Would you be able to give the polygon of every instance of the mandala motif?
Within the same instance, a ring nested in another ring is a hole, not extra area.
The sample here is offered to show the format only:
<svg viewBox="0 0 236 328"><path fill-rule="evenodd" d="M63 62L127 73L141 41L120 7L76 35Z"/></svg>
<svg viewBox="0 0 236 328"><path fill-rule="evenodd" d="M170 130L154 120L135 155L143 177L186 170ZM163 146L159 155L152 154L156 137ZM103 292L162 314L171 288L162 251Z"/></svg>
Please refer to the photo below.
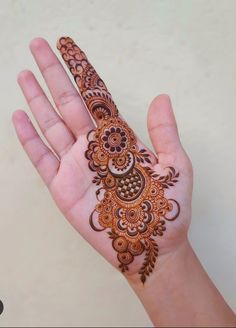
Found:
<svg viewBox="0 0 236 328"><path fill-rule="evenodd" d="M124 272L129 269L129 265L134 261L135 257L145 253L144 261L139 271L140 276L143 283L153 270L158 254L158 246L154 238L156 236L162 236L166 229L165 222L174 220L179 216L180 206L176 200L165 198L165 189L174 185L177 181L179 175L173 167L169 167L167 176L160 176L151 169L149 155L145 149L139 149L135 135L126 122L119 117L117 109L105 85L87 59L85 55L70 38L61 38L58 43L58 47L78 86L82 97L98 127L88 133L88 147L85 155L88 160L89 169L96 173L93 182L98 186L97 195L98 202L90 216L89 221L92 228L96 231L108 230L109 236L112 240L112 245L117 254L120 269Z"/></svg>

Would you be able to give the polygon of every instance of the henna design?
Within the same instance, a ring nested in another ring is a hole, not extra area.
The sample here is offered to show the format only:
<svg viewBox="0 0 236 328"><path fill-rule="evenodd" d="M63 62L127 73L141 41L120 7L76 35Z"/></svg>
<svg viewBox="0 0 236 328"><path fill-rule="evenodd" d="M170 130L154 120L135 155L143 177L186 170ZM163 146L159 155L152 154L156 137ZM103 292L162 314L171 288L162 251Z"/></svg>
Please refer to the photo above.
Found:
<svg viewBox="0 0 236 328"><path fill-rule="evenodd" d="M179 216L180 206L176 200L165 198L164 189L174 186L178 179L179 175L173 167L168 167L166 176L159 175L148 166L151 162L146 149L139 149L135 134L119 116L118 111L107 88L90 63L85 55L73 41L67 37L59 39L57 46L63 58L74 77L86 105L98 127L88 133L88 147L85 154L90 170L96 173L93 181L99 188L96 193L98 202L90 216L89 221L93 230L98 231L108 230L108 234L112 241L112 245L117 254L120 269L123 273L128 270L135 257L145 253L144 261L139 271L140 277L143 283L153 270L158 254L158 246L152 236L162 236L166 229L165 222L174 220Z"/></svg>

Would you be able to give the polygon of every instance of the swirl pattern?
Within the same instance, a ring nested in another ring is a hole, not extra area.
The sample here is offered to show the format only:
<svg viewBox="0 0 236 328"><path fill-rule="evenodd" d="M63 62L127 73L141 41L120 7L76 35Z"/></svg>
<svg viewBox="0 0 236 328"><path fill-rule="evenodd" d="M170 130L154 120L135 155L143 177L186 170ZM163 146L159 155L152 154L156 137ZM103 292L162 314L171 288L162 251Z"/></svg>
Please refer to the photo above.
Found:
<svg viewBox="0 0 236 328"><path fill-rule="evenodd" d="M82 97L98 127L88 133L88 147L85 154L90 170L95 172L94 183L100 187L97 193L103 191L103 195L90 216L90 226L97 231L108 230L109 236L112 240L112 246L117 253L117 257L121 271L125 272L136 257L145 253L144 261L139 271L143 284L153 269L159 251L154 236L162 236L165 230L165 222L176 219L181 209L177 201L165 197L165 189L174 185L179 175L172 166L168 168L168 174L164 177L156 174L149 165L151 163L148 152L144 149L139 149L136 136L124 120L119 117L117 109L108 90L103 82L78 46L69 38L61 38L58 43L58 47L78 86Z"/></svg>

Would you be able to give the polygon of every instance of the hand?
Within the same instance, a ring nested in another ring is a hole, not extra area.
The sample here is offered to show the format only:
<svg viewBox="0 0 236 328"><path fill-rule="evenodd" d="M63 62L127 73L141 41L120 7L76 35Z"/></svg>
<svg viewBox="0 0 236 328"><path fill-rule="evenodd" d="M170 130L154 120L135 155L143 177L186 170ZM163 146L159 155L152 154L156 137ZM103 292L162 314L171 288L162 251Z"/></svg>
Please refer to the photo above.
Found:
<svg viewBox="0 0 236 328"><path fill-rule="evenodd" d="M108 90L83 53L70 38L61 38L58 42L58 47L78 86L80 93L77 92L59 61L45 40L41 39L33 40L30 47L54 100L58 113L51 104L32 73L26 70L19 74L18 81L35 118L51 149L40 138L25 112L17 110L12 117L19 140L50 191L57 205L68 220L92 246L98 250L108 261L121 270L140 299L155 326L204 326L235 326L236 317L205 272L188 242L187 233L191 216L192 176L192 166L180 143L175 120L169 97L165 95L157 96L151 104L148 114L148 129L156 154L147 149L120 116Z"/></svg>
<svg viewBox="0 0 236 328"><path fill-rule="evenodd" d="M104 84L87 60L84 54L73 42L70 38L61 38L58 43L58 47L81 92L77 92L61 64L45 40L37 38L31 42L30 48L54 100L58 113L50 102L31 71L24 71L19 74L18 81L31 110L52 150L46 146L36 131L25 112L19 110L14 113L13 120L19 140L50 191L57 205L68 220L91 245L95 248L111 263L129 276L136 277L144 283L150 274L157 272L172 254L176 252L187 239L187 232L191 215L192 171L191 163L181 145L169 97L165 95L157 96L151 104L148 114L148 129L156 155L145 147L119 115L116 107Z"/></svg>

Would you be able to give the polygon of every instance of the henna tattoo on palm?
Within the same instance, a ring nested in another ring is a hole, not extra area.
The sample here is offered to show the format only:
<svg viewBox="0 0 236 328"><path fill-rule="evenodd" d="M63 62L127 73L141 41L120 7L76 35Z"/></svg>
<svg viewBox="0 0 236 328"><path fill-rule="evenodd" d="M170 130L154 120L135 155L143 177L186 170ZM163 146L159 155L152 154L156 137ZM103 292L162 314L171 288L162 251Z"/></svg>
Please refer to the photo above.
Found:
<svg viewBox="0 0 236 328"><path fill-rule="evenodd" d="M96 193L97 203L89 219L91 227L98 232L108 230L108 234L112 241L112 245L116 252L121 271L125 272L133 261L135 257L145 253L144 261L139 271L140 277L143 283L153 270L158 254L158 246L153 237L162 235L166 229L165 222L174 220L179 216L180 206L176 200L165 198L165 189L173 186L178 180L179 175L173 167L168 167L168 172L166 176L159 175L152 170L150 156L146 149L139 149L136 136L124 120L120 117L116 106L104 83L98 75L84 54L71 38L62 38L58 42L57 47L71 72L79 88L82 97L98 127L88 133L88 148L85 155L88 160L89 170L97 172L92 182L98 186Z"/></svg>

